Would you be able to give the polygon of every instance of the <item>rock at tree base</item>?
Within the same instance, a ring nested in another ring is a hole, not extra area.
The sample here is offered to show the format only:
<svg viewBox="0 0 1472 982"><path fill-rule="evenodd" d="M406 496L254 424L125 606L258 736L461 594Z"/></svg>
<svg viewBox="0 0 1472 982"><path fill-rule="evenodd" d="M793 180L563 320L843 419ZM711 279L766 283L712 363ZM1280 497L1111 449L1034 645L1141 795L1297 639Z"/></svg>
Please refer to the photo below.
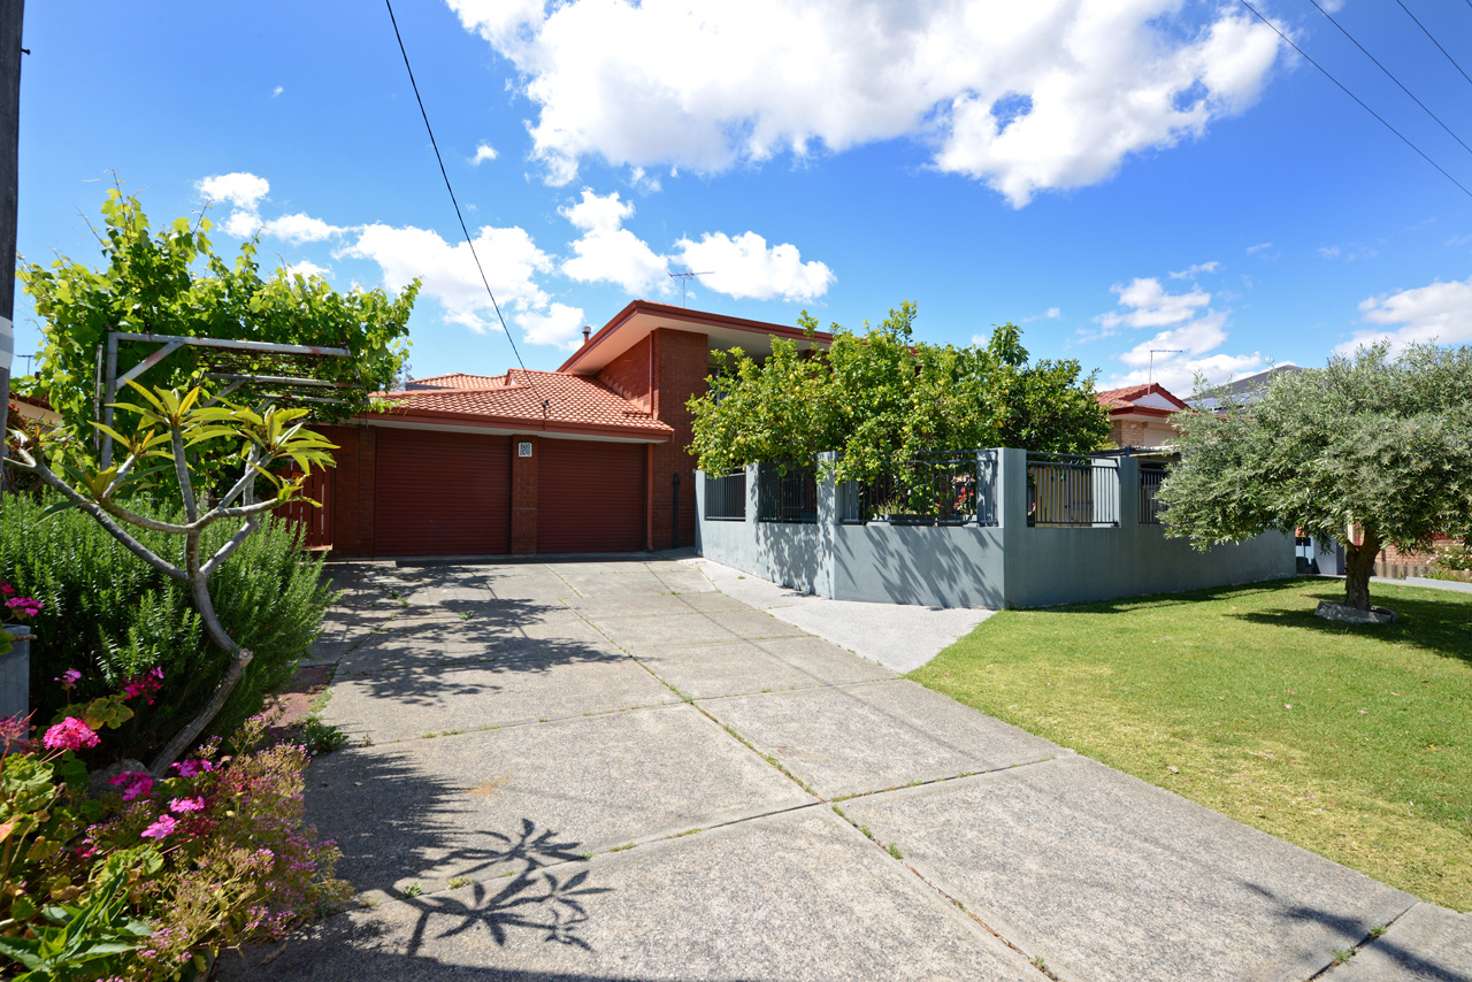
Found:
<svg viewBox="0 0 1472 982"><path fill-rule="evenodd" d="M1397 619L1395 613L1388 608L1376 607L1365 610L1343 604L1321 601L1316 610L1316 616L1331 621L1353 624L1391 624Z"/></svg>

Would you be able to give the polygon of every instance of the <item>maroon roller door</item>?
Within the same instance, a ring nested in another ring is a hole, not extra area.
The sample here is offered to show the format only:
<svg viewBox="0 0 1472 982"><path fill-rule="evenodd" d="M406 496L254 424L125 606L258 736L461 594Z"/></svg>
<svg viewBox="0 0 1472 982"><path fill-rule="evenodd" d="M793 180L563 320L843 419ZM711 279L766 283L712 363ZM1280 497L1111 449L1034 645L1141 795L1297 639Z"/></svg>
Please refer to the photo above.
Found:
<svg viewBox="0 0 1472 982"><path fill-rule="evenodd" d="M436 431L381 428L377 431L374 506L374 555L385 556L506 554L509 550L510 437Z"/></svg>
<svg viewBox="0 0 1472 982"><path fill-rule="evenodd" d="M646 449L644 445L553 439L539 440L537 539L538 553L565 553L635 551L644 549Z"/></svg>

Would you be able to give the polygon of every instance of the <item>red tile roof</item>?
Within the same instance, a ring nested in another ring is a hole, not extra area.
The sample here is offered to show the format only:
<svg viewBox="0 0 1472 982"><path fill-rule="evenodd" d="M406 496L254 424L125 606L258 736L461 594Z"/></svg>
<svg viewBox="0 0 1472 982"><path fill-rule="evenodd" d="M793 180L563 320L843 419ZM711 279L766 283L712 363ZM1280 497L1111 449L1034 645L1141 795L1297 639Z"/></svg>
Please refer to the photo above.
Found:
<svg viewBox="0 0 1472 982"><path fill-rule="evenodd" d="M661 442L672 438L674 429L592 378L566 373L514 369L499 377L456 373L411 381L403 390L383 394L395 405L392 414L446 422L466 422L525 430L620 435Z"/></svg>
<svg viewBox="0 0 1472 982"><path fill-rule="evenodd" d="M1136 402L1149 394L1156 394L1170 401L1183 410L1190 407L1159 383L1152 383L1122 387L1096 392L1096 399L1105 409L1112 412L1127 411L1164 412L1155 407L1137 407Z"/></svg>

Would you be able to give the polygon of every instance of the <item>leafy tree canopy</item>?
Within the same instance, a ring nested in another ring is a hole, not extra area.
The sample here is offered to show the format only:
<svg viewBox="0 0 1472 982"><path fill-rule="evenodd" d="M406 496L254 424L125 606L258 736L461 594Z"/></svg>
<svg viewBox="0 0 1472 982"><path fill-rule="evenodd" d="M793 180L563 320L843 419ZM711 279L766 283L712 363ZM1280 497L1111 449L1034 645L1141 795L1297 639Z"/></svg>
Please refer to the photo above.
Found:
<svg viewBox="0 0 1472 982"><path fill-rule="evenodd" d="M1324 368L1279 375L1259 402L1222 413L1184 412L1174 416L1181 458L1159 490L1169 533L1190 538L1198 547L1243 540L1270 529L1295 530L1346 543L1347 603L1364 610L1369 608L1368 578L1379 550L1387 543L1406 549L1424 548L1436 533L1472 537L1472 347L1443 348L1423 344L1392 358L1384 345L1363 349L1353 358L1336 357Z"/></svg>
<svg viewBox="0 0 1472 982"><path fill-rule="evenodd" d="M705 472L724 473L755 462L807 461L823 451L839 451L836 478L862 480L905 471L913 459L940 452L1000 446L1063 452L1093 451L1108 439L1108 419L1094 397L1092 375L1084 376L1076 360L1030 362L1018 328L1010 324L997 327L987 345L962 348L914 341L915 304L906 302L878 326L860 334L832 325L833 343L825 350L815 342L774 338L772 354L760 362L738 349L716 353L708 391L690 400L694 438L691 448ZM798 322L811 336L817 329L817 320L804 311Z"/></svg>
<svg viewBox="0 0 1472 982"><path fill-rule="evenodd" d="M315 418L339 419L369 409L371 392L390 388L409 351L408 320L418 289L417 281L392 298L380 289L337 292L322 277L288 273L284 268L262 277L253 240L244 244L232 265L216 253L209 236L211 221L179 218L166 228L153 232L138 200L112 188L102 206L104 228L99 237L104 262L99 270L62 256L49 266L25 262L17 273L44 323L44 341L31 389L45 395L74 431L86 432L93 415L98 352L110 330L347 348L348 358L293 359L289 366L268 358L239 359L229 370L312 377L345 384L335 405L312 404ZM211 356L185 348L148 370L141 380L155 387L189 388ZM138 362L151 347L133 344L120 352L119 372Z"/></svg>

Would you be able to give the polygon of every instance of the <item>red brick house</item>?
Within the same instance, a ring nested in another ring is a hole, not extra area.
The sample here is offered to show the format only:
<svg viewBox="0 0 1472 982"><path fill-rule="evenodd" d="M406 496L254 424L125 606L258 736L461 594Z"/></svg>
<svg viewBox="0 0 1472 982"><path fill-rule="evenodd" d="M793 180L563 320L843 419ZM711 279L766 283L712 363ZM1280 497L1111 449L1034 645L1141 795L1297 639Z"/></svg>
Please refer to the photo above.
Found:
<svg viewBox="0 0 1472 982"><path fill-rule="evenodd" d="M382 557L619 552L693 545L695 524L694 459L685 451L692 437L687 400L704 391L711 348L740 347L758 357L770 351L772 337L805 338L796 328L637 300L625 307L553 372L513 369L501 375L454 374L414 380L402 391L385 394L394 408L321 429L339 445L334 469L323 472L310 490L324 505L307 516L310 544L331 548L337 556Z"/></svg>

